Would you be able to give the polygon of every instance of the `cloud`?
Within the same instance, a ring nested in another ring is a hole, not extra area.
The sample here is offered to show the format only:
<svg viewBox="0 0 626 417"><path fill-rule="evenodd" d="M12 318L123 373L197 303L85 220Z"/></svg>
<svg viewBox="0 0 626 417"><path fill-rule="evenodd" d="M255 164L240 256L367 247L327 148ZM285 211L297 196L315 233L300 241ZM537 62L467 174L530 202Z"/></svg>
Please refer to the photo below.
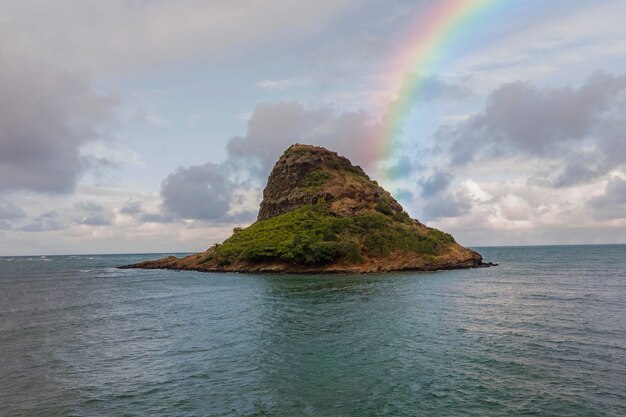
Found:
<svg viewBox="0 0 626 417"><path fill-rule="evenodd" d="M218 165L209 162L200 166L181 167L167 177L162 183L161 194L165 211L184 219L190 219L211 220L215 221L224 220L229 210L232 191Z"/></svg>
<svg viewBox="0 0 626 417"><path fill-rule="evenodd" d="M393 194L396 199L401 202L405 202L409 203L413 201L414 196L412 192L408 190L403 188L398 188Z"/></svg>
<svg viewBox="0 0 626 417"><path fill-rule="evenodd" d="M333 19L345 16L352 7L361 4L355 0L323 1L308 5L279 0L260 3L246 2L227 3L186 0L176 3L115 0L109 2L62 0L54 5L13 2L2 10L6 18L0 26L0 89L0 191L23 190L66 193L72 191L82 172L110 164L91 155L80 155L84 145L102 137L100 130L110 119L114 101L100 95L91 86L91 77L109 77L113 74L128 74L160 64L183 62L191 56L213 57L218 53L241 54L248 48L252 49L263 43L292 42L323 30ZM266 80L260 83L261 87L280 88L306 83L305 79L291 78L284 80ZM147 113L142 116L157 124L163 122ZM36 31L24 29L36 27Z"/></svg>
<svg viewBox="0 0 626 417"><path fill-rule="evenodd" d="M175 219L173 215L169 213L155 212L146 212L142 207L142 203L139 201L129 201L119 209L119 213L129 216L142 223L171 223L175 221Z"/></svg>
<svg viewBox="0 0 626 417"><path fill-rule="evenodd" d="M26 190L63 193L72 191L80 174L86 166L80 155L80 147L90 141L101 139L100 130L111 117L115 101L101 96L94 91L86 77L65 71L37 59L25 56L19 52L14 53L4 48L5 41L0 40L0 98L0 191Z"/></svg>
<svg viewBox="0 0 626 417"><path fill-rule="evenodd" d="M37 232L54 231L64 229L65 225L59 220L59 216L57 211L52 210L44 213L38 216L32 221L23 226L16 228L16 230L26 232Z"/></svg>
<svg viewBox="0 0 626 417"><path fill-rule="evenodd" d="M602 121L602 125L598 127L597 137L601 139L597 142L597 150L606 160L606 166L611 167L626 163L626 141L625 137L626 127L626 92L622 90L621 95L622 100L620 107L616 106L615 112Z"/></svg>
<svg viewBox="0 0 626 417"><path fill-rule="evenodd" d="M420 168L421 166L406 155L403 155L395 161L396 162L385 171L387 175L392 178L406 178L410 176L414 173L416 169Z"/></svg>
<svg viewBox="0 0 626 417"><path fill-rule="evenodd" d="M482 147L493 145L508 146L516 150L535 155L543 155L553 152L561 147L567 142L585 138L602 118L602 113L608 110L613 99L626 88L626 75L614 77L609 75L597 74L588 79L584 85L577 89L569 88L539 88L529 83L521 82L505 84L492 92L483 111L445 133L449 133L454 140L453 157L457 162L462 162ZM461 151L455 151L456 146L461 146Z"/></svg>
<svg viewBox="0 0 626 417"><path fill-rule="evenodd" d="M258 104L250 118L246 135L231 138L227 145L227 158L219 164L208 162L204 164L178 168L162 182L161 195L163 202L163 213L176 218L223 222L238 222L251 220L258 209L260 192L271 169L282 153L290 144L303 143L324 146L339 152L357 163L369 164L373 161L371 153L374 138L371 133L373 128L366 113L360 112L338 113L329 108L309 109L297 102ZM132 214L138 207L130 205L122 210L127 214Z"/></svg>
<svg viewBox="0 0 626 417"><path fill-rule="evenodd" d="M143 223L171 223L175 220L173 216L169 214L155 213L142 213L138 218L139 221Z"/></svg>
<svg viewBox="0 0 626 417"><path fill-rule="evenodd" d="M594 216L599 219L609 220L612 219L622 219L626 218L626 179L618 178L614 178L608 182L604 194L600 196L590 199L587 205L592 211Z"/></svg>
<svg viewBox="0 0 626 417"><path fill-rule="evenodd" d="M100 214L95 215L91 215L81 218L78 222L79 224L89 226L110 226L112 223L112 219Z"/></svg>
<svg viewBox="0 0 626 417"><path fill-rule="evenodd" d="M302 78L289 78L285 79L269 80L267 79L257 82L256 86L262 89L269 90L283 90L295 87L305 86L310 84L310 80Z"/></svg>
<svg viewBox="0 0 626 417"><path fill-rule="evenodd" d="M421 193L422 197L429 198L434 196L446 190L450 184L454 177L451 173L437 170L427 179L421 183L422 192Z"/></svg>
<svg viewBox="0 0 626 417"><path fill-rule="evenodd" d="M536 9L527 2L519 3L512 2L507 5L508 13L515 17L500 34L479 50L472 50L454 64L454 68L473 76L478 82L477 91L489 89L494 85L523 78L563 80L603 68L611 68L620 69L624 67L626 47L623 40L626 35L626 27L620 23L626 10L626 5L622 2L586 1L576 2L576 7L572 7L572 2L550 2L550 7L541 7Z"/></svg>
<svg viewBox="0 0 626 417"><path fill-rule="evenodd" d="M464 85L449 83L435 76L426 76L419 81L420 99L424 101L431 101L448 99L451 100L462 100L473 96L474 94L470 88Z"/></svg>
<svg viewBox="0 0 626 417"><path fill-rule="evenodd" d="M141 207L141 203L138 201L130 201L120 209L120 213L123 214L132 216L135 215L143 213L143 209Z"/></svg>
<svg viewBox="0 0 626 417"><path fill-rule="evenodd" d="M75 209L82 215L75 219L76 224L87 226L110 226L113 222L113 215L110 211L101 205L95 202L80 202L75 205Z"/></svg>
<svg viewBox="0 0 626 417"><path fill-rule="evenodd" d="M338 113L331 108L309 109L299 102L259 103L250 118L246 135L232 138L227 144L228 158L226 164L234 167L246 165L255 178L266 178L277 159L288 146L295 143L313 144L330 148L347 157L357 164L371 165L375 159L372 152L375 147L374 126L365 112L350 112Z"/></svg>
<svg viewBox="0 0 626 417"><path fill-rule="evenodd" d="M528 201L520 196L513 194L508 194L499 198L497 202L502 215L506 220L513 221L521 221L528 220L533 210Z"/></svg>
<svg viewBox="0 0 626 417"><path fill-rule="evenodd" d="M23 209L8 201L0 201L0 220L12 220L24 218L27 215Z"/></svg>
<svg viewBox="0 0 626 417"><path fill-rule="evenodd" d="M472 208L472 203L470 197L462 191L454 193L451 192L443 194L429 200L423 207L423 215L425 221L442 218L453 217L459 217L468 214Z"/></svg>
<svg viewBox="0 0 626 417"><path fill-rule="evenodd" d="M80 202L75 205L76 209L89 213L98 213L102 211L103 210L103 206L102 205L92 201L83 201L81 202Z"/></svg>
<svg viewBox="0 0 626 417"><path fill-rule="evenodd" d="M13 229L15 222L26 217L26 212L20 207L16 205L9 201L0 200L0 230L9 230Z"/></svg>
<svg viewBox="0 0 626 417"><path fill-rule="evenodd" d="M539 184L547 185L558 188L575 186L579 184L588 182L605 174L610 170L610 167L602 163L604 158L597 152L587 154L571 152L563 162L563 166L556 176L552 177L550 174L546 174L547 181L540 181Z"/></svg>
<svg viewBox="0 0 626 417"><path fill-rule="evenodd" d="M82 68L98 76L144 70L148 67L183 60L191 56L209 57L242 54L261 44L290 41L323 30L335 18L350 11L351 7L362 3L356 0L321 0L314 3L273 0L265 2L184 0L178 2L113 0L104 2L97 0L59 0L53 4L45 2L12 2L3 8L3 16L7 17L0 28L0 38L11 39L25 49L32 50L64 64L69 68ZM36 31L23 29L35 27Z"/></svg>
<svg viewBox="0 0 626 417"><path fill-rule="evenodd" d="M522 154L533 158L556 161L558 168L545 173L540 182L555 187L568 187L593 180L626 162L626 152L617 152L625 149L622 131L626 124L626 74L617 76L598 73L588 78L584 84L577 88L567 87L540 87L524 82L511 83L500 86L489 95L484 110L455 125L440 128L436 135L441 140L447 141L450 145L447 149L452 167L459 167L474 162L500 158L509 155Z"/></svg>

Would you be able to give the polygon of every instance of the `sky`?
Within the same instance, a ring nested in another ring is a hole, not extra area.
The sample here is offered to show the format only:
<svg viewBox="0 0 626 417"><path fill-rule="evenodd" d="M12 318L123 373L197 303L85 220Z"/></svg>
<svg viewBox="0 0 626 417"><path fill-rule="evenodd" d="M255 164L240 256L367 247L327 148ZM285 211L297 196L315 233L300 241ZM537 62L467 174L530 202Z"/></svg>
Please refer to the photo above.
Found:
<svg viewBox="0 0 626 417"><path fill-rule="evenodd" d="M626 42L626 1L499 0L318 0L309 2L281 0L100 0L2 1L0 17L0 256L99 253L198 252L228 237L234 228L254 222L267 176L282 152L293 142L322 145L351 159L394 195L413 218L453 234L459 243L470 246L612 243L626 243ZM467 14L444 13L464 7Z"/></svg>

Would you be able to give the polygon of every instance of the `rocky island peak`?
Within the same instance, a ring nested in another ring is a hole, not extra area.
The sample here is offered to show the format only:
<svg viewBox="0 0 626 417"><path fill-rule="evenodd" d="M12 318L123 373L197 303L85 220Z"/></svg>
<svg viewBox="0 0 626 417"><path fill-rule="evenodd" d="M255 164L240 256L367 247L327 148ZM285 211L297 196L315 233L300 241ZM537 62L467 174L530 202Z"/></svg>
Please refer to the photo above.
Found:
<svg viewBox="0 0 626 417"><path fill-rule="evenodd" d="M256 222L245 228L235 228L233 235L221 244L216 244L205 251L182 258L172 257L125 266L129 268L192 270L211 272L345 273L384 272L388 271L453 269L485 266L479 253L458 245L451 235L427 226L410 217L396 200L365 173L361 167L353 165L348 159L322 147L295 143L285 150L274 166L267 181Z"/></svg>

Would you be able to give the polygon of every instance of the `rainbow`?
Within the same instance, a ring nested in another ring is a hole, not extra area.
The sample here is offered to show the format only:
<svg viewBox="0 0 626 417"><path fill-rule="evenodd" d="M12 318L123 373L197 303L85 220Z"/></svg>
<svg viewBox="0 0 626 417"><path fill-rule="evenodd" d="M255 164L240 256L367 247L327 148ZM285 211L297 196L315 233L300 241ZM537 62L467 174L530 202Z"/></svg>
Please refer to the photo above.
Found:
<svg viewBox="0 0 626 417"><path fill-rule="evenodd" d="M385 91L396 92L396 96L381 122L380 130L377 131L374 141L376 149L375 154L379 162L389 157L408 117L415 103L419 101L424 85L424 76L434 73L435 67L439 60L460 36L467 33L485 13L502 0L436 0L431 8L419 16L406 37L405 45L391 62L391 69L385 79L390 84L384 87Z"/></svg>

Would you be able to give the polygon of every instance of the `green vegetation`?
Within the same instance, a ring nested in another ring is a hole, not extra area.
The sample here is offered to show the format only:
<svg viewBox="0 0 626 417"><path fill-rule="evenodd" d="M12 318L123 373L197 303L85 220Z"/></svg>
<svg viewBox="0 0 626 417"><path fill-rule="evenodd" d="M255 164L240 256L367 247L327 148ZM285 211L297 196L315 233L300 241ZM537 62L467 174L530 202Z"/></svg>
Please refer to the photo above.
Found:
<svg viewBox="0 0 626 417"><path fill-rule="evenodd" d="M301 156L311 152L312 151L305 146L290 146L283 154L283 156L290 154L295 155Z"/></svg>
<svg viewBox="0 0 626 417"><path fill-rule="evenodd" d="M314 192L319 191L324 184L333 177L329 172L323 171L314 171L306 175L303 179L299 181L298 186L307 190L307 191Z"/></svg>
<svg viewBox="0 0 626 417"><path fill-rule="evenodd" d="M338 170L337 171L342 169L341 163L338 160L334 159L329 163L329 167L334 170Z"/></svg>
<svg viewBox="0 0 626 417"><path fill-rule="evenodd" d="M453 240L451 236L440 231L422 229L409 222L401 222L388 215L376 212L353 217L335 217L327 214L324 204L304 206L290 212L265 220L258 221L249 227L238 231L221 245L217 246L211 258L216 257L221 264L225 265L238 260L254 261L275 260L306 264L322 264L342 260L353 262L361 262L364 256L385 256L394 251L416 252L428 255L435 255L444 251Z"/></svg>
<svg viewBox="0 0 626 417"><path fill-rule="evenodd" d="M394 213L393 209L389 203L388 201L381 199L381 200L377 202L375 209L379 212L383 214L388 216L392 216Z"/></svg>
<svg viewBox="0 0 626 417"><path fill-rule="evenodd" d="M397 212L393 214L392 218L396 221L404 223L412 223L412 221L408 214L404 211L400 212Z"/></svg>

